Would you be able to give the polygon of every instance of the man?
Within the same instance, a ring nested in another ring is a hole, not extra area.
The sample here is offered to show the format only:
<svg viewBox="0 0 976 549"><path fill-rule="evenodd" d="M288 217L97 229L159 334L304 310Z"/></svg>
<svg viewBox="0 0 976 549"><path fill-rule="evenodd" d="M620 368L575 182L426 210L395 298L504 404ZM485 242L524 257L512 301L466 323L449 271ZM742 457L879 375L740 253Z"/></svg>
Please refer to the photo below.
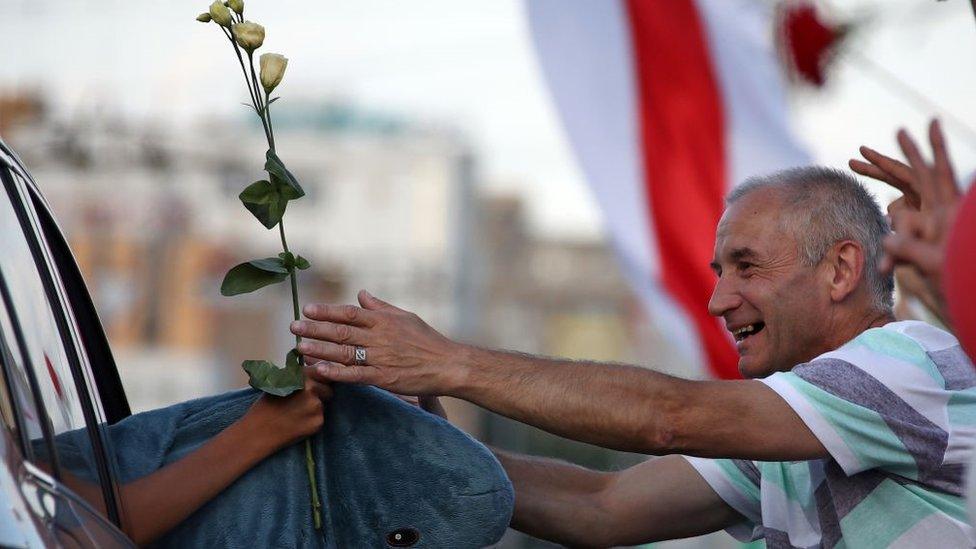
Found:
<svg viewBox="0 0 976 549"><path fill-rule="evenodd" d="M401 394L454 396L563 436L611 448L665 456L619 472L601 473L550 460L496 453L516 486L516 509L511 525L530 534L569 545L610 546L697 535L724 528L742 539L765 538L769 547L914 546L920 543L972 547L976 539L966 521L960 486L963 464L976 421L976 375L952 335L920 322L894 322L891 312L893 280L880 272L881 242L888 229L883 215L866 191L845 173L815 167L795 169L747 182L731 193L717 230L713 267L718 277L708 310L722 319L736 340L744 381L687 381L637 367L557 360L476 348L448 340L414 315L361 292L361 306L308 305L304 312L312 320L294 323L292 331L307 338L298 349L307 356L326 360L315 370L321 380L373 384Z"/></svg>

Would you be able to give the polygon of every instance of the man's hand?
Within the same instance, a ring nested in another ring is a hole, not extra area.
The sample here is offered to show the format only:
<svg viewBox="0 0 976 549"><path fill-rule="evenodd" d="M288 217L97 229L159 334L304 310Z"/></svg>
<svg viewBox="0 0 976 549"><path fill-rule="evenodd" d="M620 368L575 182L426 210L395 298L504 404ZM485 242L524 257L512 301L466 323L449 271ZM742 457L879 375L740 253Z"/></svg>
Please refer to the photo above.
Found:
<svg viewBox="0 0 976 549"><path fill-rule="evenodd" d="M883 244L886 253L880 268L887 273L897 266L907 266L924 280L926 291L919 296L933 311L945 323L947 319L941 282L947 237L960 201L960 193L938 121L933 121L928 131L934 159L932 164L926 163L912 138L902 129L898 134L898 141L908 165L864 147L860 151L869 164L856 159L849 161L853 171L885 182L902 191L904 195L888 207L894 233L886 238Z"/></svg>
<svg viewBox="0 0 976 549"><path fill-rule="evenodd" d="M402 395L431 395L448 394L460 382L461 372L452 365L463 347L437 332L416 315L398 308L374 297L364 290L358 296L361 307L347 305L310 304L304 307L304 314L309 320L292 322L291 332L304 338L298 349L303 355L324 360L315 366L315 371L320 380L373 385ZM359 364L356 359L356 347L365 349L366 359Z"/></svg>

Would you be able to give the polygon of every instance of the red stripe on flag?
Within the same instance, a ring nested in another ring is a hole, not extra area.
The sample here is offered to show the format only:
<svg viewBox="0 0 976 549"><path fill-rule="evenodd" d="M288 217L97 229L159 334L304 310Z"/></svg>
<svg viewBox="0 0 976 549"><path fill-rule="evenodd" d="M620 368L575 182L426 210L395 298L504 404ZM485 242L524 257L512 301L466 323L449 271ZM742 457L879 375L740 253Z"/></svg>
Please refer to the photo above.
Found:
<svg viewBox="0 0 976 549"><path fill-rule="evenodd" d="M658 244L662 283L665 289L693 322L710 364L712 374L723 379L738 378L736 350L717 321L707 313L707 304L716 278L708 266L713 254L715 228L721 216L726 188L725 129L721 95L712 66L702 22L692 0L670 0L659 2L628 0L642 129L645 181Z"/></svg>

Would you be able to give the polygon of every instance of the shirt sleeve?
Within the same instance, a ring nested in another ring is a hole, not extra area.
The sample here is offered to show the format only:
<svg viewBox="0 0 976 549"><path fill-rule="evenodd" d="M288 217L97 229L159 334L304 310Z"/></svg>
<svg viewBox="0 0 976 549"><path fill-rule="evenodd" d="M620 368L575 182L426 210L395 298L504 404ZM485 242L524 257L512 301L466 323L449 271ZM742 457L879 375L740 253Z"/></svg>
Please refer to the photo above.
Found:
<svg viewBox="0 0 976 549"><path fill-rule="evenodd" d="M923 350L906 343L895 334L866 341L856 341L788 372L777 373L761 381L778 393L800 417L848 476L871 469L881 469L914 480L923 481L940 477L949 437L945 424L949 395L938 372Z"/></svg>
<svg viewBox="0 0 976 549"><path fill-rule="evenodd" d="M683 456L724 502L741 514L745 520L725 529L728 533L741 542L750 542L761 538L761 518L760 473L755 463L747 460L711 459L687 456Z"/></svg>

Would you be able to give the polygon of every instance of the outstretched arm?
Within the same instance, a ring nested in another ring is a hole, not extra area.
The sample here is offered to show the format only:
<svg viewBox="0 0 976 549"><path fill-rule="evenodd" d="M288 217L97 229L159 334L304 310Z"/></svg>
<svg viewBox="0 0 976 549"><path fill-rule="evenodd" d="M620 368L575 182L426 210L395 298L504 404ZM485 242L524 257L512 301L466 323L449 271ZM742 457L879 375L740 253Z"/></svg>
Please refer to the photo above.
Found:
<svg viewBox="0 0 976 549"><path fill-rule="evenodd" d="M306 379L306 389L286 397L273 397L263 394L241 418L193 453L151 474L122 486L122 499L124 506L124 530L139 546L151 542L174 527L218 494L238 478L265 458L279 450L317 432L324 422L322 398L329 398L330 392L328 386Z"/></svg>
<svg viewBox="0 0 976 549"><path fill-rule="evenodd" d="M177 525L262 460L280 449L312 435L320 429L324 421L322 400L331 397L330 387L307 378L305 389L287 397L261 396L241 418L191 454L146 476L123 485L121 491L123 531L138 545L148 544ZM62 471L62 479L66 485L104 513L100 489L97 485Z"/></svg>
<svg viewBox="0 0 976 549"><path fill-rule="evenodd" d="M726 504L681 456L672 456L652 459L620 472L598 472L554 460L517 455L495 450L496 454L512 481L515 489L515 509L511 527L531 535L569 546L605 547L635 544L700 535L730 526L742 520L742 516Z"/></svg>
<svg viewBox="0 0 976 549"><path fill-rule="evenodd" d="M449 340L415 316L362 292L359 299L363 307L310 305L305 308L306 316L316 321L294 322L292 331L305 337L299 349L304 355L330 361L317 365L312 375L328 381L371 384L400 394L456 396L517 420L566 437L611 448L658 455L672 453L770 460L798 460L825 457L828 453L789 405L771 389L757 381L708 382L683 380L639 367L549 359L508 352L483 350ZM356 364L355 347L366 349L366 364Z"/></svg>

